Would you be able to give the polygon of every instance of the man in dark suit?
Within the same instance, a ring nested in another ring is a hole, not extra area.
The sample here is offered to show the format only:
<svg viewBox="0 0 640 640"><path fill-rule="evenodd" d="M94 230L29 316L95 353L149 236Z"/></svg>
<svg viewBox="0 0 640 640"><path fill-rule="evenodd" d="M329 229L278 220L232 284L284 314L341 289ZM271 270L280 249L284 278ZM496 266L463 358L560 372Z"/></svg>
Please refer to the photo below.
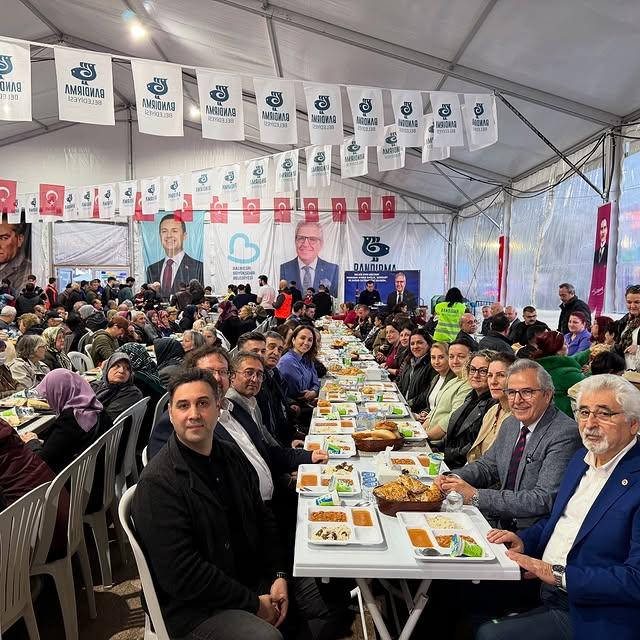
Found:
<svg viewBox="0 0 640 640"><path fill-rule="evenodd" d="M604 266L607 264L608 254L608 226L607 219L603 217L600 221L599 229L600 243L598 249L596 249L594 257L594 264L600 266Z"/></svg>
<svg viewBox="0 0 640 640"><path fill-rule="evenodd" d="M193 279L203 282L204 276L202 262L191 257L184 252L184 244L187 234L185 221L176 220L173 213L165 215L161 220L159 227L159 233L161 242L166 255L165 258L147 267L146 274L147 282L160 282L162 298L168 298L178 287L181 282L188 282Z"/></svg>
<svg viewBox="0 0 640 640"><path fill-rule="evenodd" d="M331 263L320 258L319 254L323 246L323 237L322 228L318 222L298 222L295 233L295 242L297 257L280 265L280 279L290 281L300 282L303 290L311 287L318 291L320 284L325 285L333 297L337 296L339 281L339 268L337 264Z"/></svg>
<svg viewBox="0 0 640 640"><path fill-rule="evenodd" d="M417 307L417 302L414 294L406 290L406 275L402 272L398 272L395 277L395 291L388 296L387 301L387 311L390 313L397 304L406 304L408 308L409 312L413 312Z"/></svg>

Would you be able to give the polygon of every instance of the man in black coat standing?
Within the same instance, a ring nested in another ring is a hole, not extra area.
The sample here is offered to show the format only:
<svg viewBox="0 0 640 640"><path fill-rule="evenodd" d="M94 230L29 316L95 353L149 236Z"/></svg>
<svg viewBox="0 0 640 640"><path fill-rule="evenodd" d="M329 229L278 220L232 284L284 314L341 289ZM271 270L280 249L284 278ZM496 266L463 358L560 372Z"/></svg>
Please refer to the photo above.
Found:
<svg viewBox="0 0 640 640"><path fill-rule="evenodd" d="M140 542L153 575L155 588L168 633L171 637L190 638L214 637L221 640L280 640L282 636L276 629L286 618L289 602L288 589L276 523L273 515L261 498L255 474L235 444L212 439L219 413L220 389L210 372L190 369L174 377L170 386L169 413L174 431L167 444L148 465L137 486L131 509Z"/></svg>
<svg viewBox="0 0 640 640"><path fill-rule="evenodd" d="M559 285L559 297L561 301L560 308L561 309L558 325L558 331L564 334L569 332L568 324L569 316L576 311L581 311L585 316L589 327L591 323L591 310L586 302L579 299L576 295L574 286L569 283L563 283Z"/></svg>
<svg viewBox="0 0 640 640"><path fill-rule="evenodd" d="M313 302L316 307L316 318L318 319L332 314L333 300L325 285L320 284L317 292L313 297Z"/></svg>

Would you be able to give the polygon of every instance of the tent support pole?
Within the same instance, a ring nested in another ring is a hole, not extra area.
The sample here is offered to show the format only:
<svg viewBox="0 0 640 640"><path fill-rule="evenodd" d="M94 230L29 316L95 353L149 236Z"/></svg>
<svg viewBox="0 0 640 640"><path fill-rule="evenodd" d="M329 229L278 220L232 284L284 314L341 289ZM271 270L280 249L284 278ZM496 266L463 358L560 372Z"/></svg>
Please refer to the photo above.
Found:
<svg viewBox="0 0 640 640"><path fill-rule="evenodd" d="M605 310L614 310L616 306L616 279L619 232L620 202L624 157L624 152L622 140L616 142L616 136L612 134L609 138L609 153L612 160L613 171L609 188L609 196L608 200L611 204L611 208L609 228L607 273L604 308L601 313Z"/></svg>
<svg viewBox="0 0 640 640"><path fill-rule="evenodd" d="M504 245L501 280L500 285L501 296L499 301L504 305L508 299L508 275L510 252L510 234L512 207L512 198L510 194L504 193L503 216L503 239Z"/></svg>
<svg viewBox="0 0 640 640"><path fill-rule="evenodd" d="M550 148L562 159L604 200L604 196L602 192L574 163L547 138L514 106L499 92L495 91L495 95L546 145Z"/></svg>
<svg viewBox="0 0 640 640"><path fill-rule="evenodd" d="M127 180L133 180L135 173L134 161L133 142L133 121L131 104L128 107L127 132L128 151L127 172L126 170ZM129 239L130 269L130 275L135 276L135 250L134 233L135 233L133 217L128 218L129 231L128 235Z"/></svg>

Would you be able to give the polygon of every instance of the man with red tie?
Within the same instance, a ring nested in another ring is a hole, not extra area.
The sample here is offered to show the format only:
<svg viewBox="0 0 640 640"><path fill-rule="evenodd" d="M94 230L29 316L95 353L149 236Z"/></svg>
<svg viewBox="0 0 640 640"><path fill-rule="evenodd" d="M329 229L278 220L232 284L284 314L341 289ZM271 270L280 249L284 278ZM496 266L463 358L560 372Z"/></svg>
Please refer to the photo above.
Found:
<svg viewBox="0 0 640 640"><path fill-rule="evenodd" d="M505 390L512 415L503 422L495 442L484 456L456 471L456 475L438 476L434 482L445 492L454 490L463 495L465 503L478 507L487 519L503 529L514 531L528 527L550 514L562 477L571 458L580 446L580 437L576 422L553 405L554 387L550 376L538 363L527 359L517 360L508 370Z"/></svg>
<svg viewBox="0 0 640 640"><path fill-rule="evenodd" d="M202 283L204 278L202 262L193 258L185 253L184 245L187 234L185 221L175 219L174 215L171 213L166 215L161 219L159 227L160 240L166 255L165 258L149 266L146 272L147 282L161 282L161 296L166 299L176 290L181 282L189 282L194 279Z"/></svg>

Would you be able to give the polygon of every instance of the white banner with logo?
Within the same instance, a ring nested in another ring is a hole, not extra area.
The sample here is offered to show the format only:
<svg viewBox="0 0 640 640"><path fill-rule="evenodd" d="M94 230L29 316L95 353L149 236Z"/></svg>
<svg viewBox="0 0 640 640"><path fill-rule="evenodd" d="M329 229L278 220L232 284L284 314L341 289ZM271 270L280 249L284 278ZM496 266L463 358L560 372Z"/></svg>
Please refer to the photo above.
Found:
<svg viewBox="0 0 640 640"><path fill-rule="evenodd" d="M21 121L32 121L30 46L27 44L11 43L0 39L0 120Z"/></svg>
<svg viewBox="0 0 640 640"><path fill-rule="evenodd" d="M298 149L284 152L273 156L274 188L274 193L289 193L297 191L298 187Z"/></svg>
<svg viewBox="0 0 640 640"><path fill-rule="evenodd" d="M40 218L39 193L28 193L25 208L25 222L37 222Z"/></svg>
<svg viewBox="0 0 640 640"><path fill-rule="evenodd" d="M312 145L327 144L341 144L343 139L343 124L340 86L330 85L303 83L306 100L310 141Z"/></svg>
<svg viewBox="0 0 640 640"><path fill-rule="evenodd" d="M450 147L435 148L433 143L434 137L434 129L433 114L429 114L425 116L425 123L424 140L422 150L422 163L441 160L450 157Z"/></svg>
<svg viewBox="0 0 640 640"><path fill-rule="evenodd" d="M63 220L72 220L78 218L78 208L79 190L75 188L65 188L63 214Z"/></svg>
<svg viewBox="0 0 640 640"><path fill-rule="evenodd" d="M137 183L136 179L131 181L124 181L119 183L118 188L118 212L119 216L133 217L135 210L135 201L137 193Z"/></svg>
<svg viewBox="0 0 640 640"><path fill-rule="evenodd" d="M286 80L254 78L254 85L256 96L256 103L261 141L266 143L285 144L298 144L295 90L294 82Z"/></svg>
<svg viewBox="0 0 640 640"><path fill-rule="evenodd" d="M382 143L384 126L384 111L382 90L377 88L350 86L347 90L350 102L354 129L354 135L358 144L365 146L376 146Z"/></svg>
<svg viewBox="0 0 640 640"><path fill-rule="evenodd" d="M191 172L191 185L192 201L194 210L208 210L214 194L213 190L217 179L218 169L211 168Z"/></svg>
<svg viewBox="0 0 640 640"><path fill-rule="evenodd" d="M464 146L464 137L461 108L459 98L457 93L449 92L431 92L430 94L433 113L434 131L433 146L438 148L447 147L457 147Z"/></svg>
<svg viewBox="0 0 640 640"><path fill-rule="evenodd" d="M183 208L183 181L181 175L163 176L163 207L165 211L181 211Z"/></svg>
<svg viewBox="0 0 640 640"><path fill-rule="evenodd" d="M422 95L420 91L396 90L391 91L393 111L395 120L398 143L401 147L416 147L422 145L424 124Z"/></svg>
<svg viewBox="0 0 640 640"><path fill-rule="evenodd" d="M240 77L215 71L196 68L202 129L202 136L209 139L228 140L244 140L244 125L242 91L242 81Z"/></svg>
<svg viewBox="0 0 640 640"><path fill-rule="evenodd" d="M251 160L245 163L245 188L243 194L249 197L262 197L266 195L267 191L269 167L269 157L264 157Z"/></svg>
<svg viewBox="0 0 640 640"><path fill-rule="evenodd" d="M383 172L403 168L405 164L405 147L398 145L397 125L393 124L385 127L384 134L384 143L377 148L378 171Z"/></svg>
<svg viewBox="0 0 640 640"><path fill-rule="evenodd" d="M351 178L368 174L368 147L360 145L353 136L345 139L341 147L341 178Z"/></svg>
<svg viewBox="0 0 640 640"><path fill-rule="evenodd" d="M133 59L131 64L136 96L136 110L138 122L138 128L141 133L162 136L183 136L183 103L182 70L180 66L166 63Z"/></svg>
<svg viewBox="0 0 640 640"><path fill-rule="evenodd" d="M75 49L56 47L54 52L58 94L59 119L76 122L100 125L115 125L112 68L112 61L109 55L88 52Z"/></svg>
<svg viewBox="0 0 640 640"><path fill-rule="evenodd" d="M142 179L141 182L142 209L142 214L145 215L156 214L160 208L161 202L160 196L161 194L161 178L157 177L156 178Z"/></svg>
<svg viewBox="0 0 640 640"><path fill-rule="evenodd" d="M98 187L98 195L99 215L101 219L109 219L115 216L116 203L115 186L114 184L103 184Z"/></svg>
<svg viewBox="0 0 640 640"><path fill-rule="evenodd" d="M306 164L307 168L306 179L307 186L315 188L320 187L326 187L330 185L331 177L332 145L328 144L326 145L321 145L306 147Z"/></svg>
<svg viewBox="0 0 640 640"><path fill-rule="evenodd" d="M486 94L464 94L464 106L463 115L467 135L469 150L474 151L495 144L498 139L497 116L495 96Z"/></svg>
<svg viewBox="0 0 640 640"><path fill-rule="evenodd" d="M78 219L89 219L93 218L93 214L95 201L95 187L91 186L84 186L79 189L78 198Z"/></svg>
<svg viewBox="0 0 640 640"><path fill-rule="evenodd" d="M213 195L218 197L220 201L224 203L235 202L240 199L240 164L233 164L216 169L217 176Z"/></svg>

